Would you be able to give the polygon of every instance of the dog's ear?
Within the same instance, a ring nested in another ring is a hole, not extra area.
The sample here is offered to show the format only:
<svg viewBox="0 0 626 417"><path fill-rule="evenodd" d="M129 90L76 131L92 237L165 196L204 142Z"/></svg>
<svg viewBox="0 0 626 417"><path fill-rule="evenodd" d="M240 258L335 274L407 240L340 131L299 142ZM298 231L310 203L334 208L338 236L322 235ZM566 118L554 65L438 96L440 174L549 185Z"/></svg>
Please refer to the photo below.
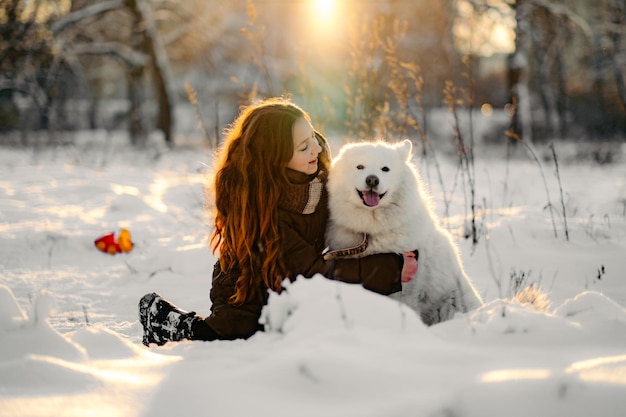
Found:
<svg viewBox="0 0 626 417"><path fill-rule="evenodd" d="M412 144L411 140L405 139L398 145L399 149L401 149L404 156L404 160L409 162L412 158Z"/></svg>

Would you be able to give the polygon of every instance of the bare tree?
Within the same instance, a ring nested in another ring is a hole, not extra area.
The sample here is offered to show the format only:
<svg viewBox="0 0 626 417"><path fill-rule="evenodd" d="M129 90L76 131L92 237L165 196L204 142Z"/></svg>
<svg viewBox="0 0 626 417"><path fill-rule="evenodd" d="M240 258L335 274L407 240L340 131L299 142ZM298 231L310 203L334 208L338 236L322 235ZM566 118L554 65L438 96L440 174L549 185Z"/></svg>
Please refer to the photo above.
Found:
<svg viewBox="0 0 626 417"><path fill-rule="evenodd" d="M529 17L531 5L530 0L516 0L511 6L515 13L516 26L515 31L515 49L508 59L509 86L511 98L515 111L511 119L511 129L514 133L528 142L532 142L532 119L529 88L528 84L529 78L529 63L527 51L525 44L530 29L529 24Z"/></svg>
<svg viewBox="0 0 626 417"><path fill-rule="evenodd" d="M173 97L168 59L153 14L152 6L149 0L106 0L94 2L74 2L72 10L64 14L52 15L45 21L37 17L37 11L26 13L27 2L22 0L4 0L0 6L0 16L5 16L4 21L0 22L0 32L2 43L0 50L0 67L6 75L0 82L0 89L27 94L33 98L42 115L41 127L48 128L54 93L63 89L50 87L60 80L60 74L69 73L77 80L90 71L85 67L84 57L91 56L108 57L120 61L124 66L128 81L131 107L129 113L131 138L134 143L141 143L146 134L145 119L142 108L147 96L144 90L145 79L151 79L158 105L156 127L162 131L166 142L171 145L173 140ZM115 26L118 20L127 22L126 29L113 33L108 26ZM35 7L46 2L35 2ZM162 7L174 7L171 3Z"/></svg>
<svg viewBox="0 0 626 417"><path fill-rule="evenodd" d="M13 100L15 95L21 95L29 99L39 113L38 124L48 127L49 115L50 93L48 89L51 80L55 79L52 48L49 41L50 33L45 23L37 21L39 3L34 4L33 8L26 14L24 2L7 0L0 3L0 82L0 110L2 114L0 118L2 128L12 128L25 125Z"/></svg>
<svg viewBox="0 0 626 417"><path fill-rule="evenodd" d="M604 15L606 18L605 27L613 49L611 56L611 65L618 92L618 96L625 114L626 114L626 85L624 77L626 70L626 47L623 42L626 32L626 0L613 0L607 5L607 9Z"/></svg>
<svg viewBox="0 0 626 417"><path fill-rule="evenodd" d="M173 96L170 85L171 79L169 65L166 52L157 29L151 6L147 0L126 0L126 4L133 16L135 21L143 25L143 29L142 34L143 40L142 44L143 48L150 58L149 63L149 67L152 72L154 86L158 102L157 127L163 132L166 143L172 144L173 140Z"/></svg>
<svg viewBox="0 0 626 417"><path fill-rule="evenodd" d="M560 0L503 0L497 4L507 6L515 18L515 48L508 60L508 77L511 102L515 111L511 120L511 131L528 142L532 142L533 132L538 125L543 125L548 135L565 134L567 115L567 76L568 58L565 51L574 48L572 38L576 32L582 34L587 44L591 45L592 31L588 22L575 12L572 5ZM468 0L478 12L490 9L498 10L491 0ZM533 120L532 105L532 96L538 97L544 121Z"/></svg>
<svg viewBox="0 0 626 417"><path fill-rule="evenodd" d="M143 86L143 81L149 73L152 77L153 87L157 97L158 107L156 127L162 131L166 142L172 145L173 137L173 96L170 86L171 78L167 56L157 29L151 6L146 0L105 0L74 11L52 25L57 35L73 27L80 27L65 52L76 54L95 54L112 55L120 59L126 64L130 107L129 112L129 129L133 143L142 143L146 138L145 117L142 106L146 98ZM111 41L99 39L91 39L87 42L73 41L81 32L80 28L87 20L112 11L123 11L130 15L129 24L133 30L126 41L130 47L118 40Z"/></svg>

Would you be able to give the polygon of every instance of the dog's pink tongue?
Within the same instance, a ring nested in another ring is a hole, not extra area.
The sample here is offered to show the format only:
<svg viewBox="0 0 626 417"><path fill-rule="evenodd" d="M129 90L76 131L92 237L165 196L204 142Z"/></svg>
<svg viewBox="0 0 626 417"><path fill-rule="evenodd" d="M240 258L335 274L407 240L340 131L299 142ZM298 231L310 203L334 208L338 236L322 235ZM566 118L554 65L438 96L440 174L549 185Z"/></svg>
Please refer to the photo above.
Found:
<svg viewBox="0 0 626 417"><path fill-rule="evenodd" d="M367 192L363 192L363 200L366 205L372 207L378 205L380 198L379 194L373 191L365 191Z"/></svg>

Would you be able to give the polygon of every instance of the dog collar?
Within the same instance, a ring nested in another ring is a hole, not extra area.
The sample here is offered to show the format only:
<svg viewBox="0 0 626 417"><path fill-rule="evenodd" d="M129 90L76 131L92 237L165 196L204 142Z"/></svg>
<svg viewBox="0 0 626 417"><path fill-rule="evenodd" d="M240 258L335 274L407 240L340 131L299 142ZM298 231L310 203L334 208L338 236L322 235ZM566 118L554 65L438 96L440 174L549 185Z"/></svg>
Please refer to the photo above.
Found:
<svg viewBox="0 0 626 417"><path fill-rule="evenodd" d="M363 233L363 238L361 243L356 246L349 248L335 250L327 252L323 255L324 260L328 260L355 255L362 253L367 249L368 245L367 234Z"/></svg>

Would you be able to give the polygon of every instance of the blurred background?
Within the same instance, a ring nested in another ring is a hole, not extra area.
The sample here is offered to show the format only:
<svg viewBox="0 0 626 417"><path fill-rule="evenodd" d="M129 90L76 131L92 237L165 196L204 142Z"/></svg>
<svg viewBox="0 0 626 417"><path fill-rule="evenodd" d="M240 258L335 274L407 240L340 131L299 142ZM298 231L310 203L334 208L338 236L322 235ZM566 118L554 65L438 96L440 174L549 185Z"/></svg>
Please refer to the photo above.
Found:
<svg viewBox="0 0 626 417"><path fill-rule="evenodd" d="M472 141L488 144L504 143L511 138L536 143L560 140L623 144L626 133L626 0L182 0L0 0L0 143L22 145L61 143L72 139L70 132L97 130L126 132L130 142L139 146L155 134L171 146L194 138L215 146L240 106L260 98L281 95L290 97L310 113L317 129L343 140L378 138L396 139L409 138L419 144L449 142L465 128Z"/></svg>

